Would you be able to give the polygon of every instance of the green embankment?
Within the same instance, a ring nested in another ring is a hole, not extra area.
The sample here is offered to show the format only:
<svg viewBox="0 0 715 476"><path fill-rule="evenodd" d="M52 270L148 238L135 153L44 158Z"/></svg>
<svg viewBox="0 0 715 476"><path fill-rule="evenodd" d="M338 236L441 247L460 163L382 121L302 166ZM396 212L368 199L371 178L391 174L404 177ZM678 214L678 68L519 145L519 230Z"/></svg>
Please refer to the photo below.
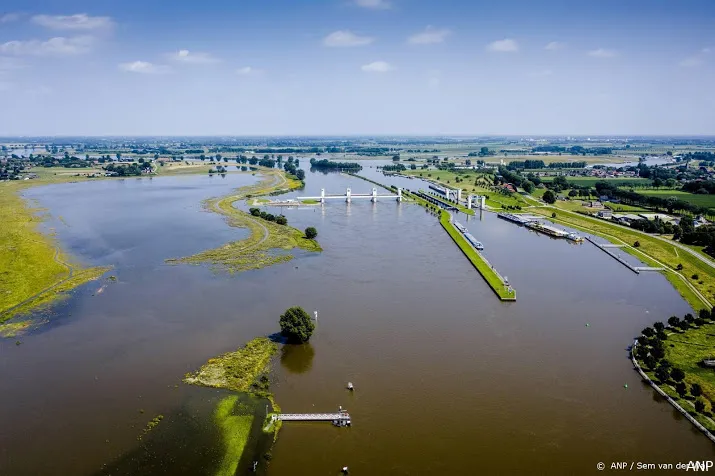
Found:
<svg viewBox="0 0 715 476"><path fill-rule="evenodd" d="M27 181L15 181L0 183L0 264L0 324L18 314L29 311L51 302L63 293L89 281L96 279L108 268L98 268L84 269L70 262L69 258L61 251L52 236L41 233L37 228L44 219L38 215L39 210L30 208L20 196L21 192L29 187L76 180L76 177L42 174L41 178Z"/></svg>
<svg viewBox="0 0 715 476"><path fill-rule="evenodd" d="M298 248L314 252L323 251L315 240L305 238L303 232L287 225L281 225L255 217L235 207L234 203L244 199L267 195L274 195L302 187L302 182L288 177L282 171L266 169L261 169L261 173L264 177L259 183L239 188L236 193L225 197L212 199L205 202L205 208L225 216L230 226L248 228L251 234L245 239L229 243L219 248L205 251L192 256L176 259L167 259L168 263L178 263L201 264L208 263L232 273L262 268L278 263L289 261L294 257L290 254L274 252L278 250L290 250Z"/></svg>
<svg viewBox="0 0 715 476"><path fill-rule="evenodd" d="M440 213L440 222L443 227L452 238L500 299L504 301L516 301L516 294L514 290L508 291L501 278L482 257L467 241L457 229L453 225L450 221L450 214L443 210Z"/></svg>
<svg viewBox="0 0 715 476"><path fill-rule="evenodd" d="M604 220L550 207L533 207L529 211L543 215L549 220L602 237L613 243L627 245L620 249L638 258L649 266L666 268L665 276L689 304L696 310L713 307L711 303L715 302L715 270L707 264L689 253L682 250L678 251L676 247L668 242L623 226L610 223ZM554 212L558 215L555 219L551 217ZM637 240L639 247L632 247ZM682 265L682 270L677 270L678 265Z"/></svg>
<svg viewBox="0 0 715 476"><path fill-rule="evenodd" d="M707 368L700 365L703 359L715 357L715 336L712 323L707 323L698 327L692 327L684 331L670 328L666 329L668 336L664 342L665 354L664 358L675 368L683 370L685 374L684 381L687 385L688 392L682 396L678 394L672 382L659 382L653 369L648 369L643 361L639 360L640 365L651 380L659 383L659 387L710 431L715 433L715 421L713 421L715 408L715 373L712 368ZM695 412L694 403L696 399L690 392L693 384L698 384L702 390L702 395L698 397L704 402L705 408L702 413Z"/></svg>

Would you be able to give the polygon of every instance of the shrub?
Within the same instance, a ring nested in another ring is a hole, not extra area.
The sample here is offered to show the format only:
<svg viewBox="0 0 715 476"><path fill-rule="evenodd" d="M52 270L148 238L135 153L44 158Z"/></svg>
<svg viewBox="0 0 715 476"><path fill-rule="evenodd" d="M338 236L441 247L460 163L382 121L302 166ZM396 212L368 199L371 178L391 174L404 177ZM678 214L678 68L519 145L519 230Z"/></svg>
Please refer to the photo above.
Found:
<svg viewBox="0 0 715 476"><path fill-rule="evenodd" d="M313 239L317 237L318 233L315 227L309 227L305 229L305 237L309 239Z"/></svg>

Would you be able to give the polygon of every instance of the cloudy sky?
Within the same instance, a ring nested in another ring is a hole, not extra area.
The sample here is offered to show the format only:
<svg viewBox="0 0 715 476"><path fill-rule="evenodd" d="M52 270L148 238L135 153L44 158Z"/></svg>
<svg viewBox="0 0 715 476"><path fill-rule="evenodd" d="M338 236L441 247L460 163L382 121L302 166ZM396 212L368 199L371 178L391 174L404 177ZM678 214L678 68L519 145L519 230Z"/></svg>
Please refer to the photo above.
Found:
<svg viewBox="0 0 715 476"><path fill-rule="evenodd" d="M198 135L469 134L715 134L715 1L711 0L488 0L255 0L205 1L4 0L0 6L0 135Z"/></svg>

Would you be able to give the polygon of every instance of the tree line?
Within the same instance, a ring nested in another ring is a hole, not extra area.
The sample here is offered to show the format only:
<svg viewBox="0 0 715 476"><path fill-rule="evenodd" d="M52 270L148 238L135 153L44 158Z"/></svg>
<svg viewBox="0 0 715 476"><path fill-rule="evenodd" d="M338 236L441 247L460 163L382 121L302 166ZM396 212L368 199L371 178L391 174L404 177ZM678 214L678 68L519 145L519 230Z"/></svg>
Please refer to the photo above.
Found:
<svg viewBox="0 0 715 476"><path fill-rule="evenodd" d="M685 382L686 374L683 370L674 366L666 358L666 342L669 337L665 329L669 329L676 334L682 333L695 326L701 327L711 322L714 314L712 310L702 309L696 317L689 313L681 319L676 316L671 316L667 321L667 326L662 322L655 322L652 327L643 328L641 335L637 339L638 344L634 351L634 357L648 370L654 373L656 379L662 385L672 385L682 399L689 395L695 399L694 405L696 412L705 414L706 403L702 398L703 390L699 384L693 383L689 385Z"/></svg>
<svg viewBox="0 0 715 476"><path fill-rule="evenodd" d="M343 170L358 171L362 169L362 167L360 164L353 162L336 162L326 159L318 160L313 157L310 161L311 167L320 170Z"/></svg>

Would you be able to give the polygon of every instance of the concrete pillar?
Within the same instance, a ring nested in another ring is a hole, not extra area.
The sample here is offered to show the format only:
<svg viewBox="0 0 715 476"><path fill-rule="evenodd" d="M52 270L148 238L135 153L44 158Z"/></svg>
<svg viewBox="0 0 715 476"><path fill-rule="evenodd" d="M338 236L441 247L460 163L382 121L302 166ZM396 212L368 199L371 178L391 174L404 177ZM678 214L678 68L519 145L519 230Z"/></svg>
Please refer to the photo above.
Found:
<svg viewBox="0 0 715 476"><path fill-rule="evenodd" d="M457 202L461 202L462 198L462 189L458 189L457 192Z"/></svg>
<svg viewBox="0 0 715 476"><path fill-rule="evenodd" d="M377 190L376 188L372 188L372 196L371 200L373 203L377 202Z"/></svg>
<svg viewBox="0 0 715 476"><path fill-rule="evenodd" d="M325 190L323 187L321 190L321 194L320 203L324 203L325 201Z"/></svg>
<svg viewBox="0 0 715 476"><path fill-rule="evenodd" d="M482 210L486 209L485 204L485 196L481 196L480 199L480 209Z"/></svg>
<svg viewBox="0 0 715 476"><path fill-rule="evenodd" d="M402 201L402 189L399 187L398 186L397 193L397 201L400 202Z"/></svg>
<svg viewBox="0 0 715 476"><path fill-rule="evenodd" d="M472 203L473 197L472 195L468 195L467 200L467 209L471 209L472 207Z"/></svg>
<svg viewBox="0 0 715 476"><path fill-rule="evenodd" d="M347 203L351 203L351 189L349 188L347 188L346 195L346 201Z"/></svg>

